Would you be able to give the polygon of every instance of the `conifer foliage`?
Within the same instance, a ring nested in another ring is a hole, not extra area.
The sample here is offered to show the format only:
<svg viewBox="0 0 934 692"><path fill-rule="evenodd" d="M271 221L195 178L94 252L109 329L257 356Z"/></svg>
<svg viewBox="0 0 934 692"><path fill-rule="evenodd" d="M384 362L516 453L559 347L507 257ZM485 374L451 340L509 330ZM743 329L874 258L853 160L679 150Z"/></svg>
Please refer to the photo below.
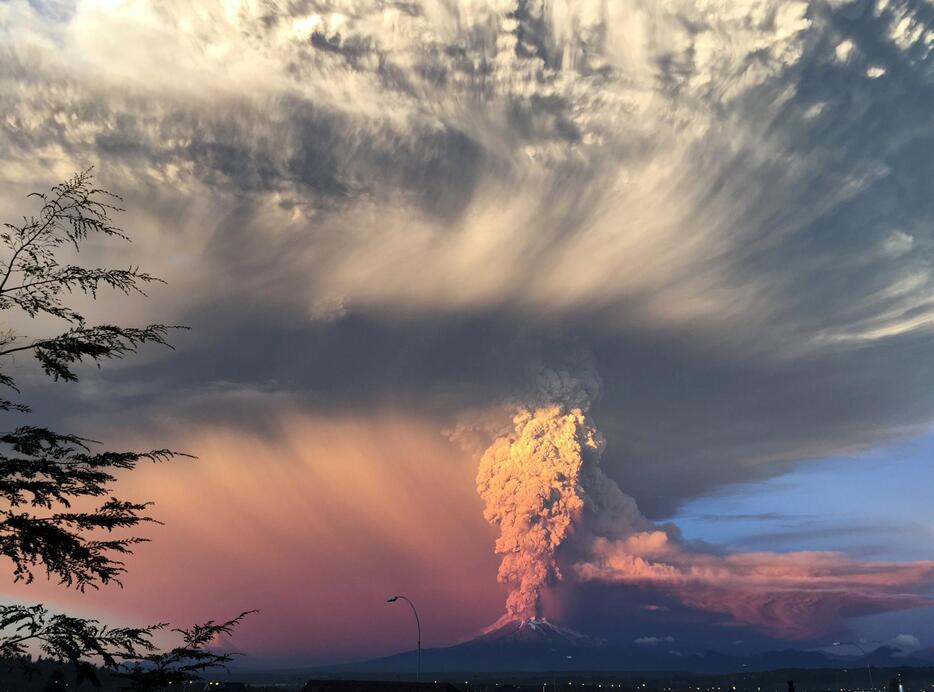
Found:
<svg viewBox="0 0 934 692"><path fill-rule="evenodd" d="M14 581L32 582L37 572L79 591L119 582L126 569L121 559L145 539L133 534L144 524L152 521L150 503L124 500L112 495L116 472L131 470L142 462L163 462L181 455L166 448L140 452L103 450L96 441L35 424L30 406L18 399L20 392L9 370L16 357L31 356L53 381L77 382L81 363L97 363L134 354L146 343L170 347L166 337L177 327L161 324L133 327L90 323L73 305L81 294L95 300L102 289L144 296L143 287L161 280L132 266L124 269L87 268L62 261L65 255L77 256L85 240L130 240L113 221L121 199L96 185L90 168L46 192L31 194L39 207L37 214L4 225L0 238L0 380L0 414L22 423L0 434L0 557L10 559ZM153 690L195 678L199 672L230 661L229 655L211 650L218 636L229 634L247 613L226 622L209 622L186 629L169 630L181 641L177 647L162 652L153 639L166 623L140 628L113 628L97 621L51 613L42 606L0 605L0 657L27 663L33 652L75 664L79 680L97 681L96 668L102 666L123 675L130 690ZM33 337L12 325L53 326L53 335Z"/></svg>

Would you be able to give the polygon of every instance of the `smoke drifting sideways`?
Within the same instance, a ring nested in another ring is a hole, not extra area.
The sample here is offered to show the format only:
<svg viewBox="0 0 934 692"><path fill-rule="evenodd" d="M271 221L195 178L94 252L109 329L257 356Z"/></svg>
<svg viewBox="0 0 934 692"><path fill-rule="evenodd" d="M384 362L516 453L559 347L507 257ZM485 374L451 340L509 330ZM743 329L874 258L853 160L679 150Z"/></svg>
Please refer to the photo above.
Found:
<svg viewBox="0 0 934 692"><path fill-rule="evenodd" d="M757 552L717 554L691 550L664 531L638 532L624 540L597 539L590 547L591 556L573 566L575 579L656 589L679 601L686 607L724 616L721 623L732 626L749 626L784 639L809 639L834 632L846 617L904 610L932 605L927 594L934 583L934 561L916 561L899 563L859 561L837 552L821 551L802 551L786 553Z"/></svg>
<svg viewBox="0 0 934 692"><path fill-rule="evenodd" d="M485 505L484 518L500 530L494 551L502 557L497 579L509 587L505 613L486 630L491 631L509 622L543 618L542 593L548 586L566 578L577 583L593 581L657 590L681 602L686 608L717 614L724 625L749 626L783 638L806 639L835 630L845 617L927 606L933 603L925 594L934 586L934 561L919 561L899 563L860 562L838 552L722 553L700 550L683 540L675 524L658 525L644 517L637 504L599 465L607 442L588 414L599 397L601 384L591 360L583 358L584 365L574 369L540 369L533 374L529 393L506 405L512 414L511 426L499 433L481 456L476 487Z"/></svg>

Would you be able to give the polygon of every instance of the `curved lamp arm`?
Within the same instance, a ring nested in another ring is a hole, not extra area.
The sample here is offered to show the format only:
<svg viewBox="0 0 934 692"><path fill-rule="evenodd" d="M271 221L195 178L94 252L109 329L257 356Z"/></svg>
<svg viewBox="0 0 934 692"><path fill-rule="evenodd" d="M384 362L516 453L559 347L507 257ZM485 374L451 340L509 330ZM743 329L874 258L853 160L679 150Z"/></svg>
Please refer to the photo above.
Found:
<svg viewBox="0 0 934 692"><path fill-rule="evenodd" d="M386 598L387 603L392 603L402 599L407 602L411 608L416 621L417 631L417 668L416 681L420 681L420 665L421 643L420 621L414 603L408 598L402 595L392 595Z"/></svg>

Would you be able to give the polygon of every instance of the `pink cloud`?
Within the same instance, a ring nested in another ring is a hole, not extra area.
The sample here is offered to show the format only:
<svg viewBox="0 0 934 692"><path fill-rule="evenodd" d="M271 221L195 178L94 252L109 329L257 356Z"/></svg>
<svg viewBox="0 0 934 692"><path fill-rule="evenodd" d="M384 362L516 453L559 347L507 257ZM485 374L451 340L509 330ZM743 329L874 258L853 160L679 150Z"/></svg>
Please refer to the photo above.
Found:
<svg viewBox="0 0 934 692"><path fill-rule="evenodd" d="M836 552L740 553L721 555L691 551L660 530L634 534L623 540L595 539L590 557L573 568L578 579L654 587L671 595L686 606L727 616L730 624L753 626L777 636L789 638L809 638L831 630L843 617L900 610L930 605L932 599L922 594L934 585L934 561L895 563L858 561Z"/></svg>

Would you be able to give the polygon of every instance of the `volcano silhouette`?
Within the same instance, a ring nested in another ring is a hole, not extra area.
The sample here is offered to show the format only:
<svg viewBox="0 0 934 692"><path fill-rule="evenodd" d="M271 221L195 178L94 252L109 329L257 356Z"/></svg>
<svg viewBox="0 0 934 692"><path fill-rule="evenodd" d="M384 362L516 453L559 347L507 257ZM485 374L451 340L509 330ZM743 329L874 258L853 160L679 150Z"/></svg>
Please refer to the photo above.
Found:
<svg viewBox="0 0 934 692"><path fill-rule="evenodd" d="M883 647L867 657L833 656L821 651L781 650L742 656L711 651L690 653L675 650L668 646L615 645L544 618L500 622L473 639L449 647L424 649L421 658L422 671L440 674L470 672L506 673L580 671L609 672L638 671L717 673L764 671L788 668L829 668L859 665L934 665L934 649L909 659L901 652L892 653ZM316 669L317 672L377 674L413 674L416 666L416 651L408 651L391 656Z"/></svg>
<svg viewBox="0 0 934 692"><path fill-rule="evenodd" d="M426 649L422 651L422 670L438 672L482 671L493 672L556 671L560 670L615 669L620 665L620 656L625 650L609 646L604 640L592 637L556 622L543 618L501 621L473 639L445 648ZM340 666L343 670L359 672L399 672L414 670L416 653L410 651L392 656ZM640 651L629 654L639 654L644 662L646 652Z"/></svg>
<svg viewBox="0 0 934 692"><path fill-rule="evenodd" d="M551 621L546 618L534 618L525 620L514 619L493 627L479 636L459 646L498 647L532 646L537 648L550 647L554 650L563 649L579 649L605 646L606 641L593 638L578 631Z"/></svg>

